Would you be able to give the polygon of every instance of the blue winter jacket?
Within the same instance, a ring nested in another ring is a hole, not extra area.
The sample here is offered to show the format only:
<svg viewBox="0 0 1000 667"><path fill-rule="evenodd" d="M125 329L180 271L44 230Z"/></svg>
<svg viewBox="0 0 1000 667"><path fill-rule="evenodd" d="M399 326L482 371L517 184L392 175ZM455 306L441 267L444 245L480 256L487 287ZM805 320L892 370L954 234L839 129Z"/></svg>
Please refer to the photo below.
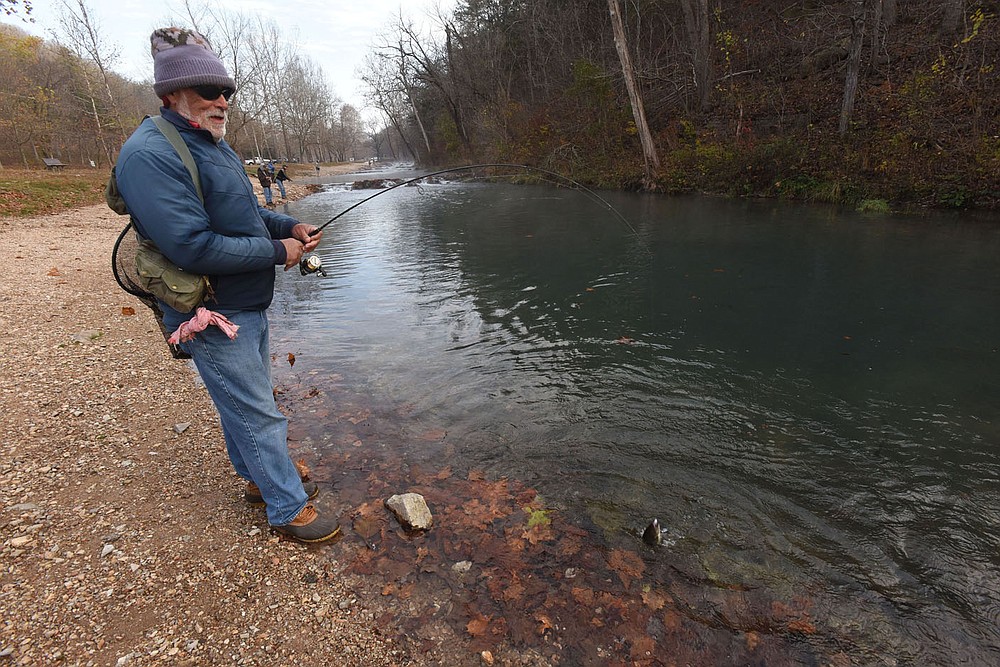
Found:
<svg viewBox="0 0 1000 667"><path fill-rule="evenodd" d="M144 120L123 146L116 165L116 176L119 189L140 236L153 241L165 256L184 270L208 276L216 299L205 304L210 308L227 315L240 310L264 310L271 304L275 279L275 266L285 264L287 254L279 239L290 237L296 220L260 206L240 159L224 140L216 143L208 131L193 126L176 112L161 107L161 116L175 125L189 148L198 167L204 202L199 199L190 174L177 153L151 119ZM171 309L162 304L168 317Z"/></svg>

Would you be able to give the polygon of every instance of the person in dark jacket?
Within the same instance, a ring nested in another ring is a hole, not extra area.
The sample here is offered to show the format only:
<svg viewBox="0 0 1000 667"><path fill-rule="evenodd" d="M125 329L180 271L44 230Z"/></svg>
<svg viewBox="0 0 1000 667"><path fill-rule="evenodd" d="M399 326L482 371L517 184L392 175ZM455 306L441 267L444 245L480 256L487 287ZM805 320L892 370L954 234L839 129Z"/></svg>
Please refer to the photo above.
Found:
<svg viewBox="0 0 1000 667"><path fill-rule="evenodd" d="M273 199L272 192L270 187L272 182L270 173L265 167L265 165L260 165L257 170L256 175L263 190L263 194L265 199L265 204L269 206L273 205Z"/></svg>
<svg viewBox="0 0 1000 667"><path fill-rule="evenodd" d="M282 199L286 199L285 181L291 182L286 173L285 170L287 166L283 164L278 170L275 177L275 180L278 186Z"/></svg>
<svg viewBox="0 0 1000 667"><path fill-rule="evenodd" d="M145 120L124 144L116 166L117 184L138 232L143 238L150 239L169 260L186 271L208 276L213 292L205 304L240 328L234 340L211 325L180 346L191 356L217 409L230 460L238 474L246 480L245 499L254 504L265 503L269 523L278 532L301 541L319 542L337 535L340 525L330 513L318 511L310 501L320 490L291 459L287 446L287 420L275 404L270 375L269 332L266 311L272 301L276 266L292 267L322 239L315 227L260 206L239 157L225 141L229 102L236 85L206 39L196 32L178 28L157 29L151 36L154 65L154 91L162 100L161 116L175 125L197 164L204 201L199 198L190 174L175 151L150 118ZM190 317L160 302L165 326L176 329Z"/></svg>

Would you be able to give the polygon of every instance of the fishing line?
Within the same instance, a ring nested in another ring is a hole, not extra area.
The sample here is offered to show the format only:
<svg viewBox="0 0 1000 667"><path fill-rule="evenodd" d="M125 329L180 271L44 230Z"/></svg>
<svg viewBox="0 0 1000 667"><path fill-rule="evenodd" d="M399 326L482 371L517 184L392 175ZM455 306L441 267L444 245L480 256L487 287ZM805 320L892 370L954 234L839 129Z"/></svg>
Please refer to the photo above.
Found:
<svg viewBox="0 0 1000 667"><path fill-rule="evenodd" d="M643 240L636 230L623 215L601 196L575 180L553 171L528 165L505 163L488 163L449 168L429 173L400 182L367 197L345 209L312 232L310 236L320 232L326 227L350 211L381 195L400 187L408 185L427 178L443 174L489 168L501 168L525 170L542 173L569 183L612 212L632 233L645 247ZM513 174L505 174L494 177L508 176Z"/></svg>

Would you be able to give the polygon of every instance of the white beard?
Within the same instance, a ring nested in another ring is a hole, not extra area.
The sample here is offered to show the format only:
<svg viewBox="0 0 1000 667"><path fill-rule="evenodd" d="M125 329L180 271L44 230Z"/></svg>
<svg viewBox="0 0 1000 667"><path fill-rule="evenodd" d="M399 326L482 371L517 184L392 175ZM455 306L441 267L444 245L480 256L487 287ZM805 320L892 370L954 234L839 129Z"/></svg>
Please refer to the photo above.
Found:
<svg viewBox="0 0 1000 667"><path fill-rule="evenodd" d="M214 141L219 142L224 138L227 130L228 116L228 112L221 112L223 116L223 121L221 128L217 128L215 124L209 121L210 117L217 116L220 112L216 109L212 108L199 113L193 112L187 99L185 96L180 96L175 106L174 110L183 117L198 124L202 128L207 130L212 134Z"/></svg>

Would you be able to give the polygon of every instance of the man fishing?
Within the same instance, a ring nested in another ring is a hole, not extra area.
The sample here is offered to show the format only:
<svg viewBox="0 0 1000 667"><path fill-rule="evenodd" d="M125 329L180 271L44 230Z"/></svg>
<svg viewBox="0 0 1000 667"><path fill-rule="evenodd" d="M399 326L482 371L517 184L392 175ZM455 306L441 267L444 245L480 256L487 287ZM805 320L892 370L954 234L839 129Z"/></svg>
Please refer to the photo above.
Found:
<svg viewBox="0 0 1000 667"><path fill-rule="evenodd" d="M265 503L269 523L276 531L303 542L321 542L339 533L339 521L308 503L320 490L291 460L287 447L287 419L276 407L271 384L267 310L273 298L276 266L295 267L303 255L317 246L323 234L316 228L260 206L240 159L225 141L229 101L236 85L206 38L191 30L162 27L151 34L154 69L154 91L162 100L161 116L177 129L197 166L200 193L181 157L152 119L146 119L124 144L116 166L117 185L140 236L153 242L168 260L190 273L207 275L211 289L202 308L193 319L160 301L165 326L185 332L180 347L192 357L219 414L229 457L237 473L248 483L243 496L249 503Z"/></svg>

